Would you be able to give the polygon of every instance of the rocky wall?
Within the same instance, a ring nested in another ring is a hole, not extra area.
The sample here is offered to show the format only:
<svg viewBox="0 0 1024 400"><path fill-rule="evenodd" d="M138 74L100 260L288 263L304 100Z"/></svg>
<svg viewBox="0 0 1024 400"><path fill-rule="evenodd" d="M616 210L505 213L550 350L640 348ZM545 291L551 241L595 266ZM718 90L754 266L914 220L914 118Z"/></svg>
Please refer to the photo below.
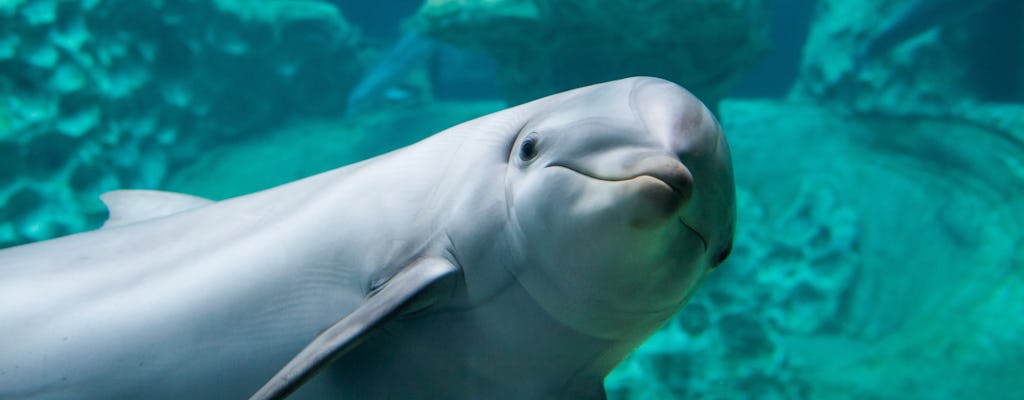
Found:
<svg viewBox="0 0 1024 400"><path fill-rule="evenodd" d="M357 35L333 6L316 1L148 0L22 0L0 2L0 205L0 247L79 231L96 225L105 213L97 195L113 188L156 188L165 180L168 169L197 157L210 144L265 131L290 118L307 115L341 115L347 93L362 70L354 44Z"/></svg>
<svg viewBox="0 0 1024 400"><path fill-rule="evenodd" d="M490 54L496 60L506 99L514 104L568 89L633 75L650 75L672 80L688 88L709 104L714 104L767 50L767 0L705 0L683 1L645 0L635 1L593 0L428 0L411 22L415 28L448 42Z"/></svg>

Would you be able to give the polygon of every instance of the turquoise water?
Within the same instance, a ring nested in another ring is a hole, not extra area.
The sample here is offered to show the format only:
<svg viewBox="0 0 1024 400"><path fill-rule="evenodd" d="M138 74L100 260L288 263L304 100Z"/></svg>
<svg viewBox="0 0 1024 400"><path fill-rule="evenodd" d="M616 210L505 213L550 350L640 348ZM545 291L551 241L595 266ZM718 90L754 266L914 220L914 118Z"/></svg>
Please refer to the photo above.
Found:
<svg viewBox="0 0 1024 400"><path fill-rule="evenodd" d="M1024 399L1024 209L1024 8L1014 0L963 3L943 0L887 1L707 0L671 3L652 1L394 1L387 7L365 1L93 0L0 0L0 248L97 228L107 214L97 195L120 187L172 190L218 199L252 192L387 152L455 124L514 104L574 87L634 75L658 75L689 88L715 111L730 142L737 184L739 224L733 254L680 313L612 373L605 383L610 398L903 399L981 398Z"/></svg>

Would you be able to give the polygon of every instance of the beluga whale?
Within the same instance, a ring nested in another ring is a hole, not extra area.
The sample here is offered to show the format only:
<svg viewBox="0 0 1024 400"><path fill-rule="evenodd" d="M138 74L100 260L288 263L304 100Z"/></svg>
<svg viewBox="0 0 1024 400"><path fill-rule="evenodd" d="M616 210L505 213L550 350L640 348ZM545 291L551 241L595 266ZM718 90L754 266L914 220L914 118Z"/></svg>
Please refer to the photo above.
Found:
<svg viewBox="0 0 1024 400"><path fill-rule="evenodd" d="M332 396L348 399L603 399L603 378L632 350L678 312L706 276L730 254L735 226L735 191L728 145L717 120L699 100L677 84L651 77L635 77L570 90L460 124L397 151L262 191L216 202L182 194L126 190L104 194L111 218L101 229L0 251L0 398L40 399L181 398L235 399Z"/></svg>

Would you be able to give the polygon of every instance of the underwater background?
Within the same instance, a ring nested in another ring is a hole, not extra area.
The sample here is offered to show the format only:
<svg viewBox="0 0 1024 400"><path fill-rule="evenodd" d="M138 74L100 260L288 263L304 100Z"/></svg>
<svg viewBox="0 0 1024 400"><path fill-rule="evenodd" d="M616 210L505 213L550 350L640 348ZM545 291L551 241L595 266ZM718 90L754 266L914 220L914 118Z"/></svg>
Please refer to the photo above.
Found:
<svg viewBox="0 0 1024 400"><path fill-rule="evenodd" d="M465 120L565 89L635 75L661 76L689 88L715 111L730 141L737 183L739 223L733 256L715 272L681 313L624 362L605 382L611 399L942 399L949 398L1024 399L1024 2L1017 0L390 0L0 0L0 248L97 228L107 215L98 194L118 188L162 189L221 199L270 187L398 148Z"/></svg>

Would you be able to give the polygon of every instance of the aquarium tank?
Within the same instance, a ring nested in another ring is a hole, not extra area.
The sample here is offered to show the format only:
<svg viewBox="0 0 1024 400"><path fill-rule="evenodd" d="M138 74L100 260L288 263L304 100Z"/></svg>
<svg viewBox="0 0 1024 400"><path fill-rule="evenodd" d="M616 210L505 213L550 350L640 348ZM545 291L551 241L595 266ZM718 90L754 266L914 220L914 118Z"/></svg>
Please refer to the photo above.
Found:
<svg viewBox="0 0 1024 400"><path fill-rule="evenodd" d="M99 195L117 189L157 189L221 200L269 188L401 148L461 122L568 89L631 76L656 76L682 85L707 104L721 124L731 148L737 196L737 226L732 256L711 274L681 311L623 361L603 382L609 399L1024 399L1024 2L1013 0L389 0L0 0L0 249L97 229L108 215Z"/></svg>

